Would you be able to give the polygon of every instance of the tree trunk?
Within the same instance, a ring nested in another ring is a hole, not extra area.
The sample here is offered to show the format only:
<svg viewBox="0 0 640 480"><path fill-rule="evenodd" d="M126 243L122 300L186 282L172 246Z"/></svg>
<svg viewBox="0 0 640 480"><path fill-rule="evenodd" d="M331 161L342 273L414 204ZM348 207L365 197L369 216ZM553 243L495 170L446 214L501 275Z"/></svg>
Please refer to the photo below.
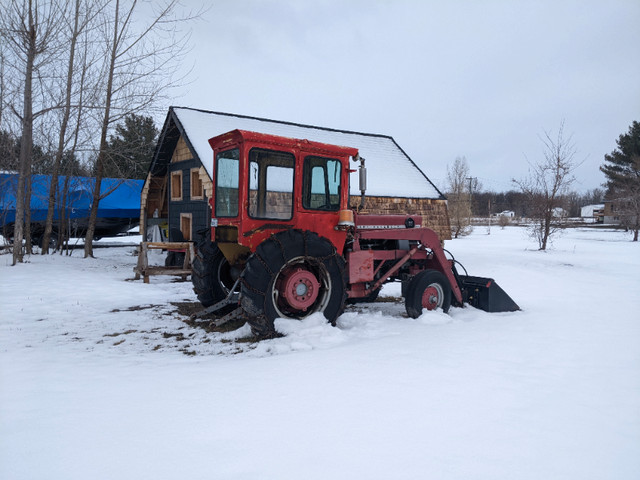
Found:
<svg viewBox="0 0 640 480"><path fill-rule="evenodd" d="M96 162L96 175L91 208L88 227L85 239L85 246L84 248L85 258L89 257L93 257L93 240L95 232L95 228L97 219L97 214L100 198L101 184L103 173L103 168L102 151L101 151Z"/></svg>
<svg viewBox="0 0 640 480"><path fill-rule="evenodd" d="M24 226L24 234L26 254L31 255L33 252L33 244L31 228L31 215L30 202L32 195L32 178L31 174L32 168L32 157L30 154L27 160L25 182L25 197L24 201L25 205Z"/></svg>
<svg viewBox="0 0 640 480"><path fill-rule="evenodd" d="M65 103L62 121L59 134L58 146L52 172L49 193L47 214L44 233L42 239L42 254L47 254L49 249L49 244L52 232L55 204L58 188L58 179L59 171L63 155L67 128L71 111L71 103L73 72L76 42L78 33L78 27L80 2L76 0L74 23L74 28L71 40L69 56L65 97Z"/></svg>
<svg viewBox="0 0 640 480"><path fill-rule="evenodd" d="M13 265L19 262L23 262L23 250L25 205L28 203L30 208L30 198L25 198L25 190L27 179L30 175L30 161L32 154L33 114L32 107L32 84L33 70L36 52L35 45L36 35L33 17L31 1L29 3L28 21L29 25L29 46L26 58L24 98L22 125L22 134L19 160L20 164L18 184L16 195L16 211L14 229L13 258Z"/></svg>
<svg viewBox="0 0 640 480"><path fill-rule="evenodd" d="M102 124L99 151L96 163L96 177L88 228L85 238L85 244L84 253L85 258L89 257L93 257L93 241L99 203L101 196L101 184L104 171L104 158L107 146L107 132L110 121L110 113L113 89L113 80L118 44L119 18L119 0L116 0L115 15L113 30L113 36L110 47L111 48L106 93L104 114Z"/></svg>
<svg viewBox="0 0 640 480"><path fill-rule="evenodd" d="M60 218L58 233L58 244L60 248L60 254L62 254L66 244L68 248L68 233L66 228L67 222L67 207L66 209L68 195L69 185L69 175L66 175L62 192L60 194L62 198L59 218Z"/></svg>

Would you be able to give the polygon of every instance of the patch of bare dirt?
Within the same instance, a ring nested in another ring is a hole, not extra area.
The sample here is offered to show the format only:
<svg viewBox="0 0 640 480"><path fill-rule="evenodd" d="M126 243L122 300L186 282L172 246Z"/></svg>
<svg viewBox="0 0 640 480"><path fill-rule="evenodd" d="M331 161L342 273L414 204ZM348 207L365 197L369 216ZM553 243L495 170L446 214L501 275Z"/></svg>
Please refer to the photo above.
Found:
<svg viewBox="0 0 640 480"><path fill-rule="evenodd" d="M191 327L200 328L204 329L208 333L215 332L222 333L236 330L241 327L246 323L244 319L235 319L217 327L214 323L215 318L208 320L206 319L192 320L191 316L201 311L204 307L198 302L170 302L177 309L177 313L187 318L184 323Z"/></svg>
<svg viewBox="0 0 640 480"><path fill-rule="evenodd" d="M157 307L161 307L163 305L156 305L150 304L148 305L142 305L132 306L125 309L115 309L111 310L111 313L115 313L125 311L137 311L155 308Z"/></svg>

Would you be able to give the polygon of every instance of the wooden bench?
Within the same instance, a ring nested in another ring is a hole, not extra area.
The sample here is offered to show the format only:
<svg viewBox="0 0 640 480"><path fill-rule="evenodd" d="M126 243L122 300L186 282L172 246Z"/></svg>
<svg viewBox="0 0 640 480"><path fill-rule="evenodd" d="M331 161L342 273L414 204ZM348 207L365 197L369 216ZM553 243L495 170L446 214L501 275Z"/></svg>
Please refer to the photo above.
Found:
<svg viewBox="0 0 640 480"><path fill-rule="evenodd" d="M194 245L190 242L141 242L138 253L138 260L137 265L133 269L135 273L135 279L139 280L142 275L144 283L149 283L149 277L152 275L172 275L181 276L184 281L192 272L191 262L195 256ZM148 261L148 251L153 249L184 251L185 255L184 261L182 267L153 266L149 266Z"/></svg>

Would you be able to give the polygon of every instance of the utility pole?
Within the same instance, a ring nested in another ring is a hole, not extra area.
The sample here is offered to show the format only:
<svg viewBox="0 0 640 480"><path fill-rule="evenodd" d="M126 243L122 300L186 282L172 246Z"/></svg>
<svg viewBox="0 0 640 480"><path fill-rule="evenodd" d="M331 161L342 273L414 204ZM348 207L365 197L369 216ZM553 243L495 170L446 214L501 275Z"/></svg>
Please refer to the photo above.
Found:
<svg viewBox="0 0 640 480"><path fill-rule="evenodd" d="M477 181L477 177L468 177L465 179L469 181L469 224L471 227L471 219L472 211L471 213L472 207L472 192L473 180Z"/></svg>

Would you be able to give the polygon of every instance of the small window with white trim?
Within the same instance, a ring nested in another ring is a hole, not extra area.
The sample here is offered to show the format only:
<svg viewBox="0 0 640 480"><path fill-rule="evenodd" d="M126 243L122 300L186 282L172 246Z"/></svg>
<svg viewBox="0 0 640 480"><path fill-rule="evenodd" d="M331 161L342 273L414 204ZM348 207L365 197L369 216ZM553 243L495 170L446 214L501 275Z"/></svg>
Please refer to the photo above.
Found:
<svg viewBox="0 0 640 480"><path fill-rule="evenodd" d="M180 213L180 229L182 233L183 237L185 241L192 241L192 213Z"/></svg>
<svg viewBox="0 0 640 480"><path fill-rule="evenodd" d="M203 190L203 185L202 181L200 177L200 168L194 168L190 170L190 197L192 200L196 199L204 199Z"/></svg>
<svg viewBox="0 0 640 480"><path fill-rule="evenodd" d="M182 171L180 170L171 172L171 201L183 201L182 186Z"/></svg>

